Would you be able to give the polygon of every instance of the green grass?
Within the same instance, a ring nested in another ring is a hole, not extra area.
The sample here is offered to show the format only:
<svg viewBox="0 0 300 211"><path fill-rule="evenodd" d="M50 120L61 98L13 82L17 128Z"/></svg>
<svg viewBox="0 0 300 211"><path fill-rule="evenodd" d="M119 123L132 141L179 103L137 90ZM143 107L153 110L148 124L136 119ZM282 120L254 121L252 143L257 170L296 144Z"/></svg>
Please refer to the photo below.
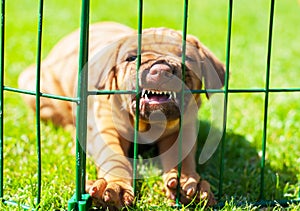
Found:
<svg viewBox="0 0 300 211"><path fill-rule="evenodd" d="M225 153L224 189L221 201L227 200L223 210L258 210L250 203L257 200L259 193L261 144L262 136L264 95L261 93L229 94L229 101ZM266 186L264 191L266 199L296 199L299 195L300 171L300 111L300 93L281 93L270 94L265 177ZM19 94L5 91L4 120L5 124L4 145L4 198L33 206L35 201L36 189L36 172L35 125L34 114L25 106ZM269 17L269 1L254 0L250 1L236 1L234 6L230 76L229 88L264 88L266 63L268 21ZM63 210L67 208L67 202L74 192L75 161L71 152L73 141L69 133L48 123L43 123L42 128L42 210ZM271 88L284 88L299 87L300 70L300 36L299 17L300 7L295 0L276 1L275 13L274 36L270 82ZM6 86L16 87L18 74L25 68L35 62L37 15L38 8L37 1L26 0L20 1L12 0L6 2L5 82ZM227 1L223 0L190 1L190 10L188 31L201 39L221 60L225 61L227 22ZM43 56L47 55L50 49L60 38L79 27L80 5L70 0L45 1L45 12L43 40ZM144 27L163 26L181 29L182 23L182 0L153 0L145 2ZM91 22L107 20L117 21L133 27L137 26L137 12L136 1L103 0L105 1L92 1ZM169 202L165 200L162 188L162 182L159 176L160 168L150 165L140 170L140 174L157 175L139 182L139 200L136 206L141 210L149 210L151 206L170 211ZM219 150L204 166L199 167L202 176L210 180L214 192L218 194ZM200 131L201 139L204 139L210 126L210 109L209 102L205 100L204 105L200 111L201 123ZM90 160L88 167L89 177L93 177L95 171ZM0 204L0 210L15 210L17 208ZM300 210L300 205L290 205L286 210ZM268 210L282 210L282 206L278 205ZM236 205L240 202L245 203L242 207Z"/></svg>

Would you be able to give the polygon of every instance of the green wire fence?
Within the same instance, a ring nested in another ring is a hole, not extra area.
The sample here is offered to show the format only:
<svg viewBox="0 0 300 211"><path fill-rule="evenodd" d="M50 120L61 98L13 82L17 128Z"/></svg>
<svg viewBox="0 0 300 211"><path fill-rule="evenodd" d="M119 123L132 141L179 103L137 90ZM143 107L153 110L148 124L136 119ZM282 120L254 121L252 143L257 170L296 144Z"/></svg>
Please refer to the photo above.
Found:
<svg viewBox="0 0 300 211"><path fill-rule="evenodd" d="M137 105L139 102L139 80L137 76L136 81L136 91L113 90L111 91L103 90L95 92L87 90L88 69L84 66L88 61L89 14L90 8L90 0L82 0L81 20L80 29L80 45L78 77L78 90L77 97L73 98L53 95L40 92L40 79L41 53L43 25L43 0L39 0L38 33L37 47L36 68L36 90L33 92L5 86L4 81L4 73L5 63L4 59L5 37L5 0L1 0L1 33L0 66L1 70L0 83L0 169L0 197L3 203L9 205L19 206L18 202L5 199L3 187L4 175L3 162L4 164L3 148L4 140L4 96L4 91L33 95L36 97L36 140L37 160L38 164L37 173L36 209L39 209L39 205L41 201L41 183L42 177L41 154L41 147L40 106L40 97L46 97L58 100L70 101L77 104L76 137L76 175L75 179L76 187L74 195L69 201L68 210L88 210L91 206L91 199L89 195L85 193L86 146L87 98L89 95L106 94L137 94ZM204 94L207 93L224 93L224 98L223 135L222 134L219 177L218 198L222 199L223 190L224 160L226 144L227 108L228 106L229 94L240 93L264 93L264 113L262 143L262 151L260 172L260 194L257 202L253 202L254 205L267 206L271 206L276 204L287 205L290 203L299 203L300 199L288 200L267 200L264 195L265 183L265 166L267 142L267 130L269 103L269 94L276 92L300 92L300 88L285 88L279 89L269 88L271 67L270 69L272 47L273 27L275 0L270 0L270 8L269 25L265 83L265 89L229 89L230 56L233 6L233 0L228 0L228 19L226 57L226 73L224 90L192 90L192 93ZM138 0L138 38L137 63L136 70L138 73L141 62L142 30L143 20L143 0ZM139 119L137 118L134 126L135 130L134 143L133 174L133 184L134 192L137 192L136 179L137 178L138 132ZM185 64L185 55L188 13L188 0L184 0L183 23L182 32L183 36L182 41L182 65ZM179 197L180 193L179 188L177 190L176 207L180 207ZM178 179L181 175L181 162L179 162L178 170ZM182 132L179 133L180 138L179 147L182 147ZM32 209L28 205L20 205L25 209ZM182 74L185 77L185 65L183 65ZM216 207L221 207L225 204L221 202ZM139 110L136 108L136 116L139 116ZM184 95L184 89L182 89L182 95ZM181 155L178 155L180 161ZM183 105L183 99L181 103Z"/></svg>

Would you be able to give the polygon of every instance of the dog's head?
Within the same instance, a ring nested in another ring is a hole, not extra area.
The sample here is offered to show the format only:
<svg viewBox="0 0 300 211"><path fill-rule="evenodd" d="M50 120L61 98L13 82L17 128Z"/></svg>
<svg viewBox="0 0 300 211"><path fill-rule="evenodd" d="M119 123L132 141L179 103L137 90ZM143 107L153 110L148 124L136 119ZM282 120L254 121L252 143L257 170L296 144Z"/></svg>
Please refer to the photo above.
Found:
<svg viewBox="0 0 300 211"><path fill-rule="evenodd" d="M137 81L137 36L125 36L99 53L92 61L90 67L92 73L89 82L94 88L101 89L136 90L138 81L140 105L139 103L140 117L143 121L148 121L150 114L156 111L163 112L168 120L174 120L179 118L180 114L181 95L182 89L187 90L201 90L204 81L205 89L218 89L222 87L224 83L225 67L206 47L202 45L198 39L188 34L186 42L186 55L185 64L182 61L182 36L180 32L174 30L163 28L151 28L143 31L142 39L141 62ZM122 95L123 108L134 116L137 105L136 101L137 97L135 94L130 95ZM184 100L185 110L190 101L191 95L185 95ZM184 66L185 65L185 77L181 74ZM196 100L199 105L199 97Z"/></svg>

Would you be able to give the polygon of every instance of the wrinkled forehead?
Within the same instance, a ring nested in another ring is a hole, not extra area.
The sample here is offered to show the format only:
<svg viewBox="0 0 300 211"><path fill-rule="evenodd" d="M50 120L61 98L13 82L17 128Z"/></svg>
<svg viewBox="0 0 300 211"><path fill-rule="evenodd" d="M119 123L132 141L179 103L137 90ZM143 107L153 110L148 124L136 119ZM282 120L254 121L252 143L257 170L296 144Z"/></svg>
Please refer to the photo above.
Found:
<svg viewBox="0 0 300 211"><path fill-rule="evenodd" d="M171 29L161 28L151 28L143 31L142 38L146 45L151 43L172 44L181 45L182 43L182 35L177 31Z"/></svg>
<svg viewBox="0 0 300 211"><path fill-rule="evenodd" d="M156 28L154 29L147 29L143 32L142 36L141 45L141 54L148 53L153 53L163 55L169 55L182 56L182 47L183 43L182 40L182 36L178 31L162 28ZM130 54L132 55L136 55L138 46L138 35L135 35L128 38L123 43L121 50L126 55ZM186 42L186 53L189 55L197 54L198 50L194 44L190 42Z"/></svg>

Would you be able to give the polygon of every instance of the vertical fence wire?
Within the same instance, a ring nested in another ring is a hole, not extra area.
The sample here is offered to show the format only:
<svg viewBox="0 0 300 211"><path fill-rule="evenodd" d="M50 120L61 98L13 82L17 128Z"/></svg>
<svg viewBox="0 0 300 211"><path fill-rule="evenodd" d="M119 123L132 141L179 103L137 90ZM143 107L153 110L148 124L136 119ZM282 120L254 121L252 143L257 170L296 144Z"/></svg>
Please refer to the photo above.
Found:
<svg viewBox="0 0 300 211"><path fill-rule="evenodd" d="M3 177L4 171L3 172L4 166L3 153L4 141L4 133L3 135L4 130L3 127L4 127L3 123L4 117L4 95L3 97L4 91L4 54L5 26L5 0L1 0L1 33L0 60L0 75L0 124L0 198L3 198L3 183L4 175Z"/></svg>
<svg viewBox="0 0 300 211"><path fill-rule="evenodd" d="M225 142L226 138L227 122L227 113L228 103L229 83L229 77L230 61L231 41L232 24L233 4L233 0L229 0L228 5L228 10L227 31L226 52L226 71L225 78L224 91L224 95L223 122L221 146L220 166L219 185L219 191L218 196L219 200L222 196L223 192L223 186L224 168Z"/></svg>
<svg viewBox="0 0 300 211"><path fill-rule="evenodd" d="M271 61L272 44L273 26L274 14L275 0L271 0L269 23L268 39L267 54L265 84L265 90L264 111L263 127L262 148L261 166L260 187L260 194L259 199L262 200L264 199L264 188L265 184L264 180L265 168L265 159L266 153L267 137L268 117L269 94L270 79L270 75L271 67L270 69Z"/></svg>
<svg viewBox="0 0 300 211"><path fill-rule="evenodd" d="M141 59L142 39L142 32L143 12L143 0L139 0L138 3L138 38L137 43L138 41L137 52L136 75L136 108L139 108L140 102L140 97L139 92L140 94L139 85L139 71L141 63ZM138 147L138 141L139 121L139 113L140 113L139 109L136 109L135 112L134 133L134 147L133 168L133 190L136 196L137 190L137 180L136 182L137 174L137 167Z"/></svg>
<svg viewBox="0 0 300 211"><path fill-rule="evenodd" d="M77 105L76 131L76 190L75 196L77 202L82 200L82 196L85 192L86 156L86 150L87 116L87 101L88 67L87 63L88 61L88 52L89 22L89 10L90 4L89 0L82 0L81 22L80 31L80 42L79 57L78 80L78 87L77 94L79 101Z"/></svg>
<svg viewBox="0 0 300 211"><path fill-rule="evenodd" d="M185 80L186 68L185 64L186 56L186 41L187 31L188 11L188 0L184 0L183 20L182 31L182 62L182 75L181 92L180 111L181 111L180 116L180 125L178 148L178 159L177 174L177 178L178 182L176 192L176 207L180 207L180 192L181 188L180 186L180 182L182 167L182 142L183 136L182 132L183 128L184 121L183 123L184 107L185 87Z"/></svg>
<svg viewBox="0 0 300 211"><path fill-rule="evenodd" d="M41 185L42 169L41 163L42 158L41 151L41 134L40 113L40 89L41 61L41 56L42 40L43 20L43 0L40 0L39 4L38 29L37 51L36 64L36 90L35 95L36 93L36 141L37 161L38 166L37 173L37 188L36 205L39 205L41 200L41 189L42 183Z"/></svg>

